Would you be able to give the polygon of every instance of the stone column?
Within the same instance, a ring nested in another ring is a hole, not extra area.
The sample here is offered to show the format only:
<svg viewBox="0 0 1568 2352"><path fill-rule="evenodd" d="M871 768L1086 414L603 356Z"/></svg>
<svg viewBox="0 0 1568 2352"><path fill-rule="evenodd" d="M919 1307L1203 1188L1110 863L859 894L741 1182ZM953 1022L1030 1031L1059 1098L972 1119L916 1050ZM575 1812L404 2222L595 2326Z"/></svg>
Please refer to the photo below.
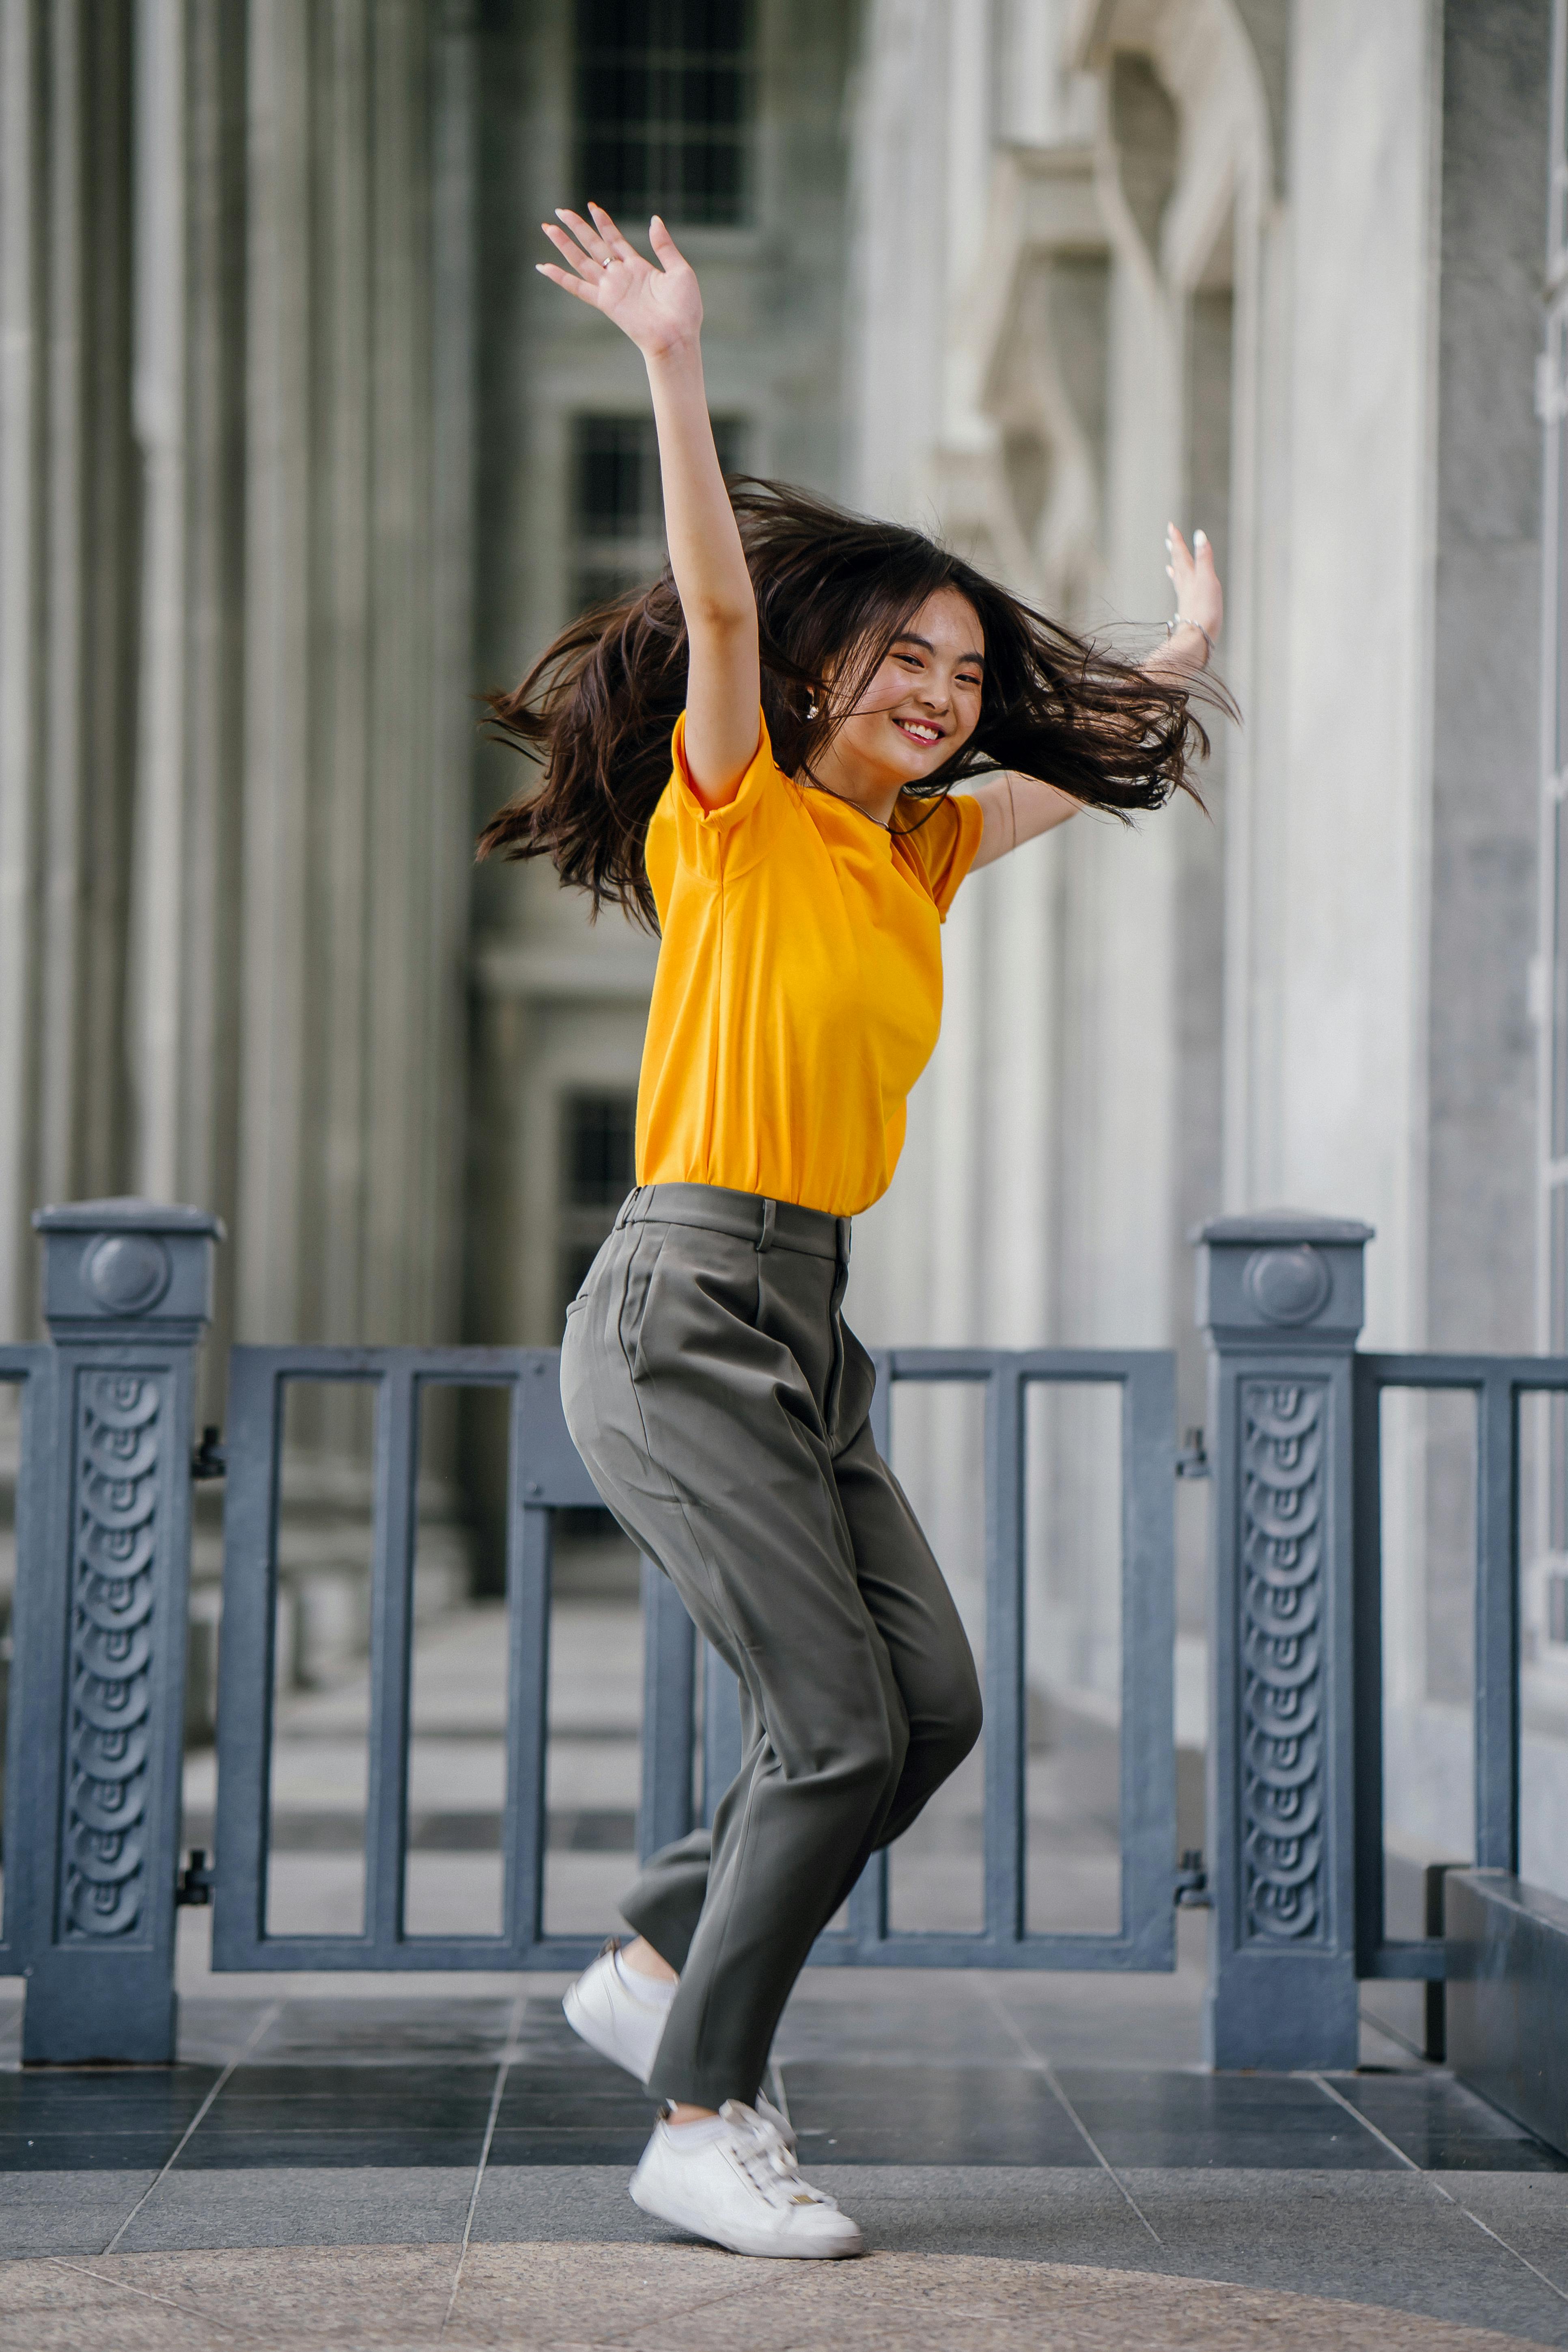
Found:
<svg viewBox="0 0 1568 2352"><path fill-rule="evenodd" d="M171 2062L175 2054L174 1938L190 1538L194 1356L211 1315L215 1217L202 1211L120 1199L40 1210L33 1221L45 1237L44 1311L57 1349L44 1436L48 1456L47 1497L36 1555L22 1564L17 1611L21 1742L31 1773L17 1855L8 1857L8 1928L26 1957L25 2063Z"/></svg>
<svg viewBox="0 0 1568 2352"><path fill-rule="evenodd" d="M1205 2055L1218 2069L1354 2068L1358 2050L1354 1825L1352 1359L1363 1319L1363 1251L1372 1229L1355 1222L1283 1212L1218 1218L1200 1228L1197 1318L1208 1339L1213 1490L1208 1807L1213 1909Z"/></svg>

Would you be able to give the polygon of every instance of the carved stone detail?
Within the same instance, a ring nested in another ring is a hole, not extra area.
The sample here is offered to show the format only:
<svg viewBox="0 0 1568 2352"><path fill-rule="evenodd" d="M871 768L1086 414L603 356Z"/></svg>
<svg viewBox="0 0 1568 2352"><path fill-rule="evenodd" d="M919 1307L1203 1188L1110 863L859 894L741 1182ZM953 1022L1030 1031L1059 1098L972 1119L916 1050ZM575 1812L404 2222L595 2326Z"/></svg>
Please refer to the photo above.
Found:
<svg viewBox="0 0 1568 2352"><path fill-rule="evenodd" d="M1322 1942L1326 1930L1322 1820L1324 1792L1322 1738L1323 1428L1326 1390L1322 1382L1243 1381L1241 1402L1243 1433L1241 1729L1243 1934L1273 1942Z"/></svg>
<svg viewBox="0 0 1568 2352"><path fill-rule="evenodd" d="M68 1674L69 1705L62 1934L67 1940L123 1937L137 1925L147 1894L150 1705L162 1379L146 1373L107 1371L83 1374L78 1387Z"/></svg>

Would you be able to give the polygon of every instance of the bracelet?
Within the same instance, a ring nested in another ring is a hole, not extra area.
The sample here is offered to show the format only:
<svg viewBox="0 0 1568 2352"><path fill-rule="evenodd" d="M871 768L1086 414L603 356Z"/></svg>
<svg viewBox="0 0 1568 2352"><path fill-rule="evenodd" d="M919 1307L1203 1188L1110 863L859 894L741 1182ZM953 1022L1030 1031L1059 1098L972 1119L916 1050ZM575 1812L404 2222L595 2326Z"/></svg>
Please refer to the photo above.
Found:
<svg viewBox="0 0 1568 2352"><path fill-rule="evenodd" d="M1196 627L1204 637L1207 650L1206 660L1217 652L1215 642L1202 625L1190 617L1178 613L1168 619L1166 625L1167 640L1181 627Z"/></svg>

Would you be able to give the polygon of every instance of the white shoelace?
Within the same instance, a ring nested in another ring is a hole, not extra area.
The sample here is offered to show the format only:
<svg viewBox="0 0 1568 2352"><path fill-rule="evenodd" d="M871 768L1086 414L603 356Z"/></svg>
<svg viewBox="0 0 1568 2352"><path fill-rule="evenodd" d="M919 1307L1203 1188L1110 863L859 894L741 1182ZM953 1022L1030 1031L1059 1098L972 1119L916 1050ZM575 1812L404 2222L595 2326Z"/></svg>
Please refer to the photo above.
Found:
<svg viewBox="0 0 1568 2352"><path fill-rule="evenodd" d="M734 2101L726 2101L720 2110L721 2119L730 2127L727 2152L750 2184L769 2204L816 2204L836 2208L836 2200L801 2179L795 2156L774 2126L752 2109Z"/></svg>

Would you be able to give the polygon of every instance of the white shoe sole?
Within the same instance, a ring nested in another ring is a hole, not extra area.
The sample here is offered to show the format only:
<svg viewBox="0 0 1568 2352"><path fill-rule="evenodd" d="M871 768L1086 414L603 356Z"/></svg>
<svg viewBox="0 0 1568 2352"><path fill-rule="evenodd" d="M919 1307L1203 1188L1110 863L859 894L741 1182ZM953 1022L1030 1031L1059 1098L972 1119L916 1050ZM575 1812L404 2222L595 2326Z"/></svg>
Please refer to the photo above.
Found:
<svg viewBox="0 0 1568 2352"><path fill-rule="evenodd" d="M630 2066L615 2042L612 2032L590 2013L578 1997L576 1985L572 1984L562 1997L562 2010L571 2029L591 2048L639 2081L645 2084L647 2078Z"/></svg>
<svg viewBox="0 0 1568 2352"><path fill-rule="evenodd" d="M863 2240L857 2231L852 2242L841 2241L837 2243L782 2243L775 2237L749 2239L741 2231L726 2234L715 2228L711 2221L675 2200L659 2200L634 2176L628 2188L631 2200L644 2212L707 2242L741 2254L767 2258L821 2259L844 2259L861 2256L864 2251Z"/></svg>

